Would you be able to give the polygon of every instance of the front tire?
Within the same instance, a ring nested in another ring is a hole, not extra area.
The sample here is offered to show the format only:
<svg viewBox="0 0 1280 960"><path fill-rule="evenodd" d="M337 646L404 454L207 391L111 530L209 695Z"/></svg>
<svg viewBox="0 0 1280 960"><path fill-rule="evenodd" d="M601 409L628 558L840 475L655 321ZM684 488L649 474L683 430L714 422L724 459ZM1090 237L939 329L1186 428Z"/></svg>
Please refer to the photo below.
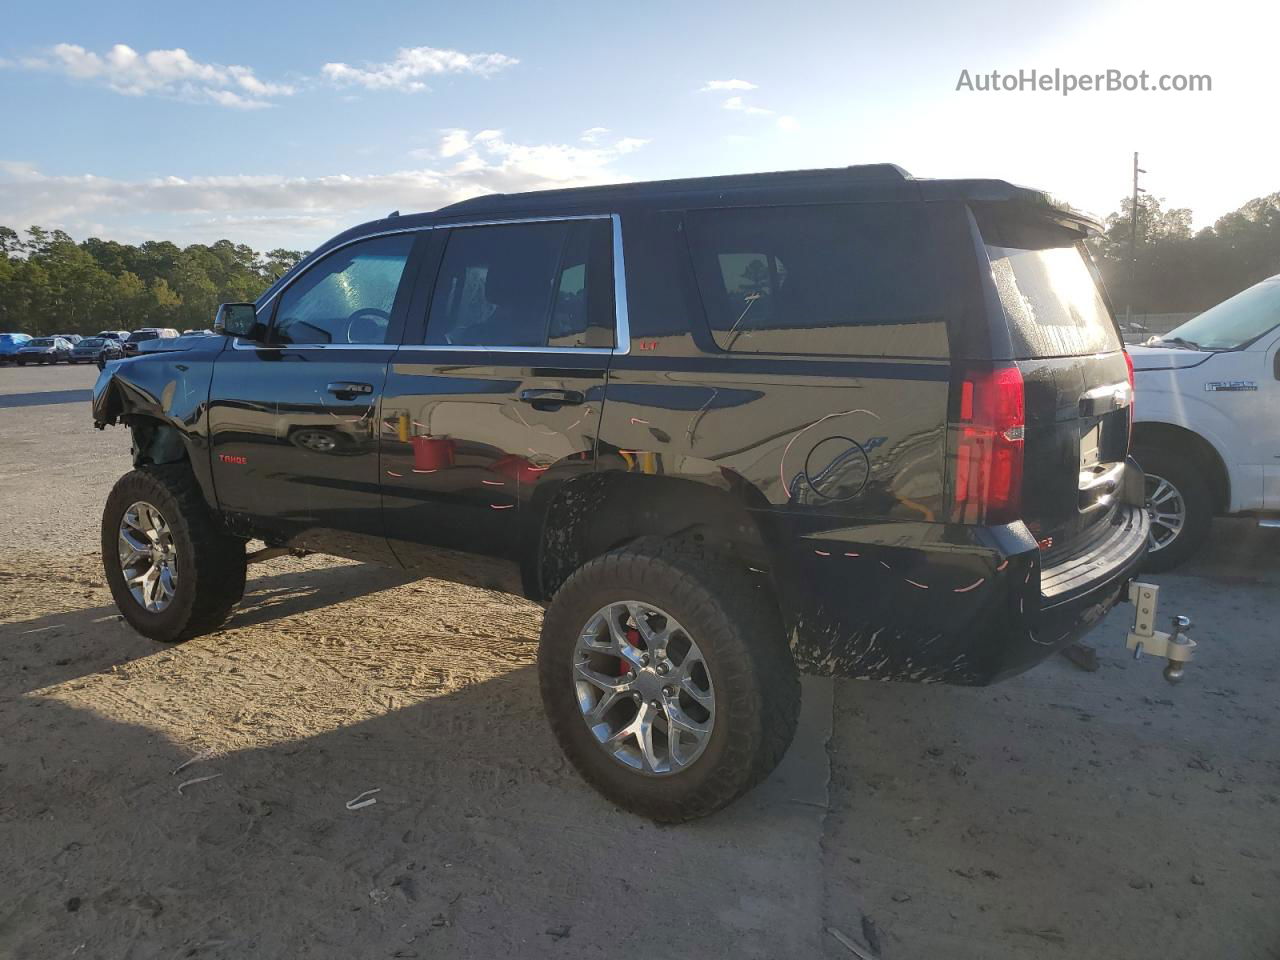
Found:
<svg viewBox="0 0 1280 960"><path fill-rule="evenodd" d="M120 612L138 633L160 642L177 642L218 628L244 593L246 565L244 542L219 529L187 464L140 467L120 478L108 496L102 520L102 552L107 581Z"/></svg>
<svg viewBox="0 0 1280 960"><path fill-rule="evenodd" d="M1212 491L1193 458L1177 455L1159 446L1138 446L1132 454L1147 475L1146 507L1152 523L1144 569L1153 573L1171 570L1183 563L1202 546L1210 531L1214 511Z"/></svg>
<svg viewBox="0 0 1280 960"><path fill-rule="evenodd" d="M785 754L796 729L800 702L799 680L776 606L763 583L694 542L644 539L593 560L575 572L554 596L544 620L539 651L540 688L550 726L566 755L586 781L616 805L659 822L679 822L705 816L731 803L770 773Z"/></svg>

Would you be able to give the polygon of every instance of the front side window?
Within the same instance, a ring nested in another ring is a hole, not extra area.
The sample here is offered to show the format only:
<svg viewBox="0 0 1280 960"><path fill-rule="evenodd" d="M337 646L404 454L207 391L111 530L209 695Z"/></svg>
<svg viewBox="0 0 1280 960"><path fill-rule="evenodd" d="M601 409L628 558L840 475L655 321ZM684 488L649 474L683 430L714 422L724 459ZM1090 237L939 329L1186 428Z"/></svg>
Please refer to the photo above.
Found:
<svg viewBox="0 0 1280 960"><path fill-rule="evenodd" d="M945 315L947 269L940 264L945 252L921 205L901 203L865 203L698 210L688 212L686 220L696 279L716 344L724 351L796 354L938 357L949 355Z"/></svg>
<svg viewBox="0 0 1280 960"><path fill-rule="evenodd" d="M427 327L427 344L442 346L570 347L612 347L613 317L611 233L607 219L455 227L451 232L434 289Z"/></svg>
<svg viewBox="0 0 1280 960"><path fill-rule="evenodd" d="M386 344L394 303L414 240L412 233L372 238L344 247L328 255L309 268L280 294L272 334L273 342L284 344Z"/></svg>
<svg viewBox="0 0 1280 960"><path fill-rule="evenodd" d="M1200 314L1158 339L1169 342L1180 342L1210 350L1231 350L1245 347L1280 325L1280 277L1273 277L1252 286Z"/></svg>

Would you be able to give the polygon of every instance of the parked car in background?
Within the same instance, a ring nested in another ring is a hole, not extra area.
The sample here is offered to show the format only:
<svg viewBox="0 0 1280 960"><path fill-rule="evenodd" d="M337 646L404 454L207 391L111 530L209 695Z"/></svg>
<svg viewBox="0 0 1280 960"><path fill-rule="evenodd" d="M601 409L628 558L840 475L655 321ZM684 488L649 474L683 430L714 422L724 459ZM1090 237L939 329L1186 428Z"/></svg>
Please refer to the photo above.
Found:
<svg viewBox="0 0 1280 960"><path fill-rule="evenodd" d="M114 340L122 342L127 340L130 332L125 330L103 330L94 335L101 338Z"/></svg>
<svg viewBox="0 0 1280 960"><path fill-rule="evenodd" d="M124 356L123 346L119 341L101 337L84 338L72 348L71 363L96 362L101 367L107 360L120 358Z"/></svg>
<svg viewBox="0 0 1280 960"><path fill-rule="evenodd" d="M1133 455L1145 470L1150 531L1148 570L1169 570L1191 556L1206 539L1213 515L1255 515L1262 526L1280 527L1280 278L1279 274L1242 291L1165 334L1129 348L1135 368L1137 392Z"/></svg>
<svg viewBox="0 0 1280 960"><path fill-rule="evenodd" d="M1083 240L1100 226L1040 192L993 180L917 180L888 164L480 197L435 212L366 223L323 245L252 303L222 305L217 325L227 337L194 337L180 356L162 351L111 364L94 387L94 424L127 424L135 465L107 497L102 524L104 572L122 616L146 637L173 642L218 628L244 593L248 538L278 550L305 549L493 582L547 604L539 654L540 691L553 732L578 771L617 805L661 821L687 820L722 807L766 776L783 756L797 724L801 672L884 680L986 684L1023 671L1090 631L1123 596L1147 549L1142 472L1128 456L1132 386L1118 327L1094 279Z"/></svg>
<svg viewBox="0 0 1280 960"><path fill-rule="evenodd" d="M211 336L216 335L213 330L206 328L201 328L197 329L189 329L181 331L183 336L192 336L196 335Z"/></svg>
<svg viewBox="0 0 1280 960"><path fill-rule="evenodd" d="M30 341L32 336L22 333L0 333L0 364L13 362L19 349Z"/></svg>
<svg viewBox="0 0 1280 960"><path fill-rule="evenodd" d="M54 337L64 339L74 347L77 344L83 339L83 336L78 334L53 334Z"/></svg>
<svg viewBox="0 0 1280 960"><path fill-rule="evenodd" d="M42 337L32 339L18 350L16 357L17 363L21 365L32 363L55 364L64 360L70 362L73 347L71 343L62 337Z"/></svg>
<svg viewBox="0 0 1280 960"><path fill-rule="evenodd" d="M175 338L179 336L178 331L172 328L161 328L147 327L136 330L129 334L127 340L123 343L126 354L132 354L137 352L140 344L152 340L168 338Z"/></svg>

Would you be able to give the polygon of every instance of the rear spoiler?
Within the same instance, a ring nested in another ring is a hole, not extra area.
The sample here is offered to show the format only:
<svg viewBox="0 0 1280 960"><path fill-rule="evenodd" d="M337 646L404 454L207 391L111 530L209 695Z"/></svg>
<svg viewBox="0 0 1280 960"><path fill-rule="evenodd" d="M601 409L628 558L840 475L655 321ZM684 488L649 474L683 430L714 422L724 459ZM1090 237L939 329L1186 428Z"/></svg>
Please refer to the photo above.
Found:
<svg viewBox="0 0 1280 960"><path fill-rule="evenodd" d="M987 208L991 214L998 216L1019 216L1034 220L1050 222L1080 235L1081 239L1100 234L1104 226L1101 221L1089 214L1081 211L1041 190L1020 186L1001 180L918 180L922 198L926 200L942 199L961 200L979 208Z"/></svg>

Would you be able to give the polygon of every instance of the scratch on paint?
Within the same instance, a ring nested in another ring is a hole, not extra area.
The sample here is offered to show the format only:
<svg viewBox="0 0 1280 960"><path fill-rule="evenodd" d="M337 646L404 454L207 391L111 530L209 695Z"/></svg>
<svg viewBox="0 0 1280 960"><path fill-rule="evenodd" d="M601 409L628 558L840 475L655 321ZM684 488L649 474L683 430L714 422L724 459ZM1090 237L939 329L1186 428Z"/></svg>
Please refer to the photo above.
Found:
<svg viewBox="0 0 1280 960"><path fill-rule="evenodd" d="M985 580L985 578L979 578L977 581L967 586L959 588L954 588L953 592L962 593L968 592L980 586Z"/></svg>

